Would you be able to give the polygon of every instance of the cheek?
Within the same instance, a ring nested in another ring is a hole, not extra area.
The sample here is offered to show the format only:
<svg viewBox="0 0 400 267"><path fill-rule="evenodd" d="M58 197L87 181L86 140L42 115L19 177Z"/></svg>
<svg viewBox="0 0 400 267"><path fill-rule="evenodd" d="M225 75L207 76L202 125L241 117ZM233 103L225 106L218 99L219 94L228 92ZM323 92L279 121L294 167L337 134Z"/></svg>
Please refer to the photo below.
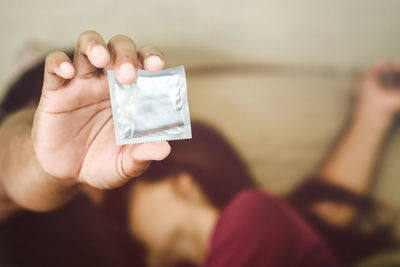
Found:
<svg viewBox="0 0 400 267"><path fill-rule="evenodd" d="M135 202L131 206L131 212L130 221L132 232L136 238L140 240L150 249L160 251L167 249L174 234L177 228L177 219L179 215L173 200L168 194L162 192L149 190L148 192L142 192L135 198Z"/></svg>
<svg viewBox="0 0 400 267"><path fill-rule="evenodd" d="M178 245L182 242L180 242L180 236L181 236L179 231L176 231L170 235L167 244L168 244L166 247L157 249L157 248L154 249L150 248L150 254L154 261L155 259L159 264L154 265L157 266L175 266L178 261L179 263L182 259L181 251L182 252L181 246Z"/></svg>

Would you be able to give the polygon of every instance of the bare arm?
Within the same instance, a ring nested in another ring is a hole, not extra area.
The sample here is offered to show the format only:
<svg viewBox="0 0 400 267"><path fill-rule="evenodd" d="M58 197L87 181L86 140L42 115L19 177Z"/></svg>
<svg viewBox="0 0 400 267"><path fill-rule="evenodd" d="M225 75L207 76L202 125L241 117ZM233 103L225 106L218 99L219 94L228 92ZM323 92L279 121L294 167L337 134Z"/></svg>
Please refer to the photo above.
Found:
<svg viewBox="0 0 400 267"><path fill-rule="evenodd" d="M345 135L336 148L334 152L321 170L319 176L325 180L359 194L363 194L367 192L369 188L369 182L371 175L374 170L377 159L381 146L391 122L388 117L382 117L373 110L366 107L366 110L357 110L353 117L353 120Z"/></svg>
<svg viewBox="0 0 400 267"><path fill-rule="evenodd" d="M36 211L46 211L56 208L64 203L73 196L79 186L75 180L64 180L55 178L43 171L35 156L31 139L31 135L32 125L35 109L29 108L20 111L8 117L2 124L0 128L0 164L1 173L0 180L0 184L3 192L2 199L2 203L0 207L0 217L6 217L7 213L14 211L20 207Z"/></svg>
<svg viewBox="0 0 400 267"><path fill-rule="evenodd" d="M376 166L377 158L384 139L393 119L397 114L400 109L400 92L399 88L383 88L380 82L380 76L390 68L399 68L399 64L395 64L381 63L370 70L361 81L360 85L357 89L357 101L354 112L352 115L352 123L344 136L329 159L321 169L318 176L322 179L335 185L361 195L368 193L371 176ZM337 225L345 225L351 221L356 212L355 208L348 205L331 202L323 202L315 205L314 211L331 223Z"/></svg>

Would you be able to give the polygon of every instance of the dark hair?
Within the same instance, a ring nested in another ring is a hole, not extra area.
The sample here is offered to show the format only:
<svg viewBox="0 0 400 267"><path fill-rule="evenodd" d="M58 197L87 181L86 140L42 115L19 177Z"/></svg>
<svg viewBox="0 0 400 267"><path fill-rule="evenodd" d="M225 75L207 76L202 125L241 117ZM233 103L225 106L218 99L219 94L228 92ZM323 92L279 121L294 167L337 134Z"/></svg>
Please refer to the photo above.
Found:
<svg viewBox="0 0 400 267"><path fill-rule="evenodd" d="M5 116L11 113L19 110L27 106L32 105L34 106L38 104L41 95L44 73L45 61L46 60L42 58L22 73L20 77L9 85L8 89L3 98L0 105L0 115ZM73 53L74 52L70 51L66 53L73 61Z"/></svg>
<svg viewBox="0 0 400 267"><path fill-rule="evenodd" d="M43 80L44 64L44 59L36 65L27 70L22 76L9 86L9 88L1 102L0 109L1 107L1 114L4 116L21 109L31 104L35 105L39 102L40 98Z"/></svg>
<svg viewBox="0 0 400 267"><path fill-rule="evenodd" d="M170 142L171 148L171 153L164 161L154 162L144 176L144 180L151 181L162 179L167 175L183 171L189 172L192 176L210 202L212 204L218 208L222 208L238 193L246 188L254 187L254 183L248 170L247 166L232 146L228 142L226 138L219 133L212 127L202 122L194 121L192 125L193 138L189 140L183 140Z"/></svg>

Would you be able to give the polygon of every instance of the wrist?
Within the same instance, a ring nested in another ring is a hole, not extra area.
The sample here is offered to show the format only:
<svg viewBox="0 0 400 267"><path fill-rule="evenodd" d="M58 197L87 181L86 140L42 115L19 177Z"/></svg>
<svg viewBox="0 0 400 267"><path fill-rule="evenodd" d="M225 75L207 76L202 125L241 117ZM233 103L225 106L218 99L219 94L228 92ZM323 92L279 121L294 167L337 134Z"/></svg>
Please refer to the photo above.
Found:
<svg viewBox="0 0 400 267"><path fill-rule="evenodd" d="M361 128L366 131L370 132L371 131L380 132L385 133L390 127L394 117L394 115L381 109L375 108L371 106L366 106L361 104L357 106L353 115L353 123L357 128Z"/></svg>
<svg viewBox="0 0 400 267"><path fill-rule="evenodd" d="M74 195L78 188L78 183L72 179L59 179L47 173L39 163L34 151L30 134L32 126L33 112L28 110L24 110L9 116L0 127L0 143L2 148L0 152L0 165L2 172L0 183L6 193L8 198L19 207L34 211L47 211L52 210L62 205Z"/></svg>

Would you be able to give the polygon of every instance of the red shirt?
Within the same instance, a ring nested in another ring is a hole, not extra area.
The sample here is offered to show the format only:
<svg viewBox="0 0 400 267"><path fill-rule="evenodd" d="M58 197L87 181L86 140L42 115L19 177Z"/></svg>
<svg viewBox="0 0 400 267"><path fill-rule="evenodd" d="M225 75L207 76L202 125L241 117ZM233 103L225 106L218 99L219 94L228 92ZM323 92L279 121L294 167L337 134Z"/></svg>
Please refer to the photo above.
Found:
<svg viewBox="0 0 400 267"><path fill-rule="evenodd" d="M209 267L264 266L282 267L291 266L305 266L309 267L318 266L330 267L340 265L325 244L311 229L283 200L261 191L253 190L240 193L221 213L212 235L205 265Z"/></svg>

